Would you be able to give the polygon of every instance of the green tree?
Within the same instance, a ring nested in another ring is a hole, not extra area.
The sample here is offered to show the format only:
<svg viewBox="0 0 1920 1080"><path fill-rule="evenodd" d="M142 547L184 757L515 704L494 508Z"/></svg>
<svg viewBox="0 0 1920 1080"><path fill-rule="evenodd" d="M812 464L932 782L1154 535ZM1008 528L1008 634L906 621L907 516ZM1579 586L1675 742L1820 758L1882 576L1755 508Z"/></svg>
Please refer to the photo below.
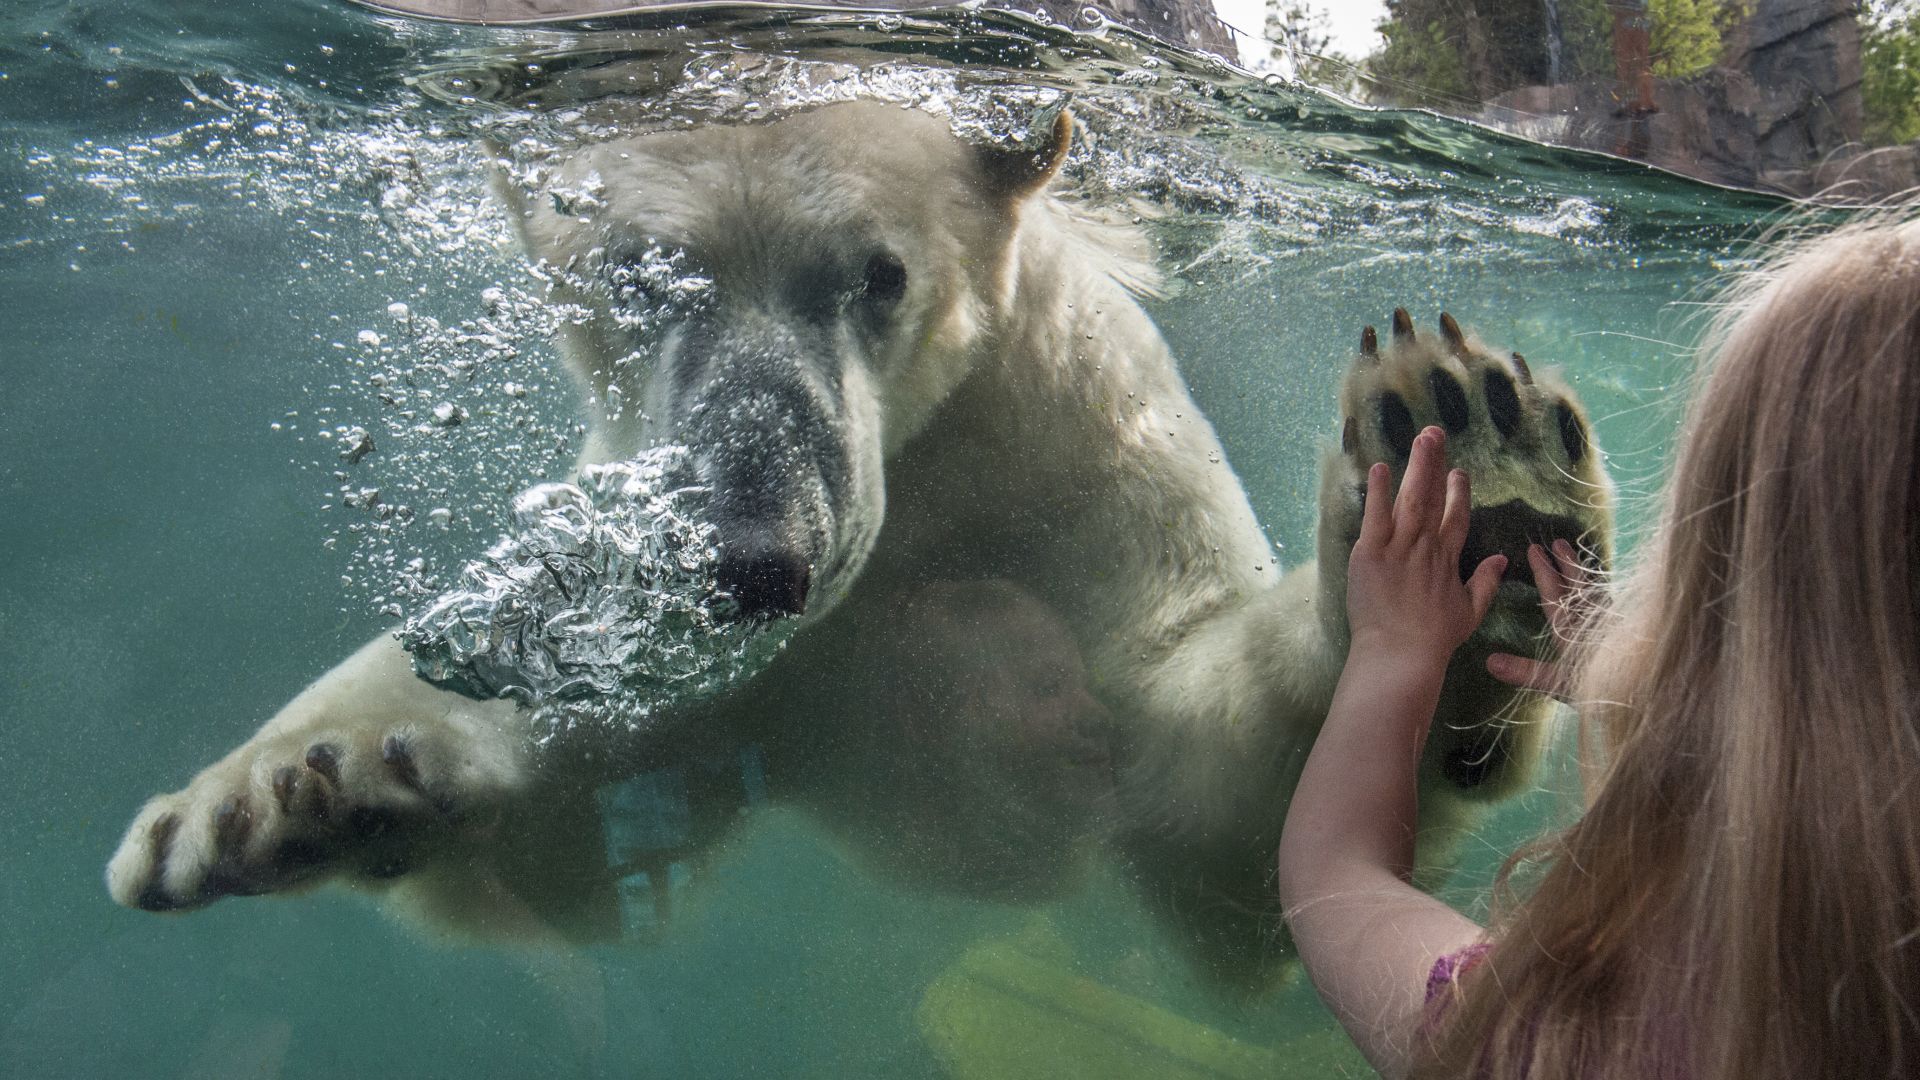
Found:
<svg viewBox="0 0 1920 1080"><path fill-rule="evenodd" d="M1879 0L1862 7L1862 85L1865 139L1874 144L1904 143L1920 138L1920 5L1913 0Z"/></svg>
<svg viewBox="0 0 1920 1080"><path fill-rule="evenodd" d="M1612 42L1612 19L1605 0L1559 0L1558 6L1562 27L1561 82L1576 82L1612 76L1615 69Z"/></svg>
<svg viewBox="0 0 1920 1080"><path fill-rule="evenodd" d="M1518 87L1553 82L1574 82L1612 74L1611 19L1604 0L1558 0L1550 6L1542 0L1387 0L1387 17L1378 27L1387 44L1366 61L1371 89L1384 100L1446 108L1470 108L1488 98Z"/></svg>
<svg viewBox="0 0 1920 1080"><path fill-rule="evenodd" d="M1746 14L1745 4L1723 0L1648 0L1648 13L1651 24L1651 53L1653 74L1665 78L1685 78L1704 72L1718 61L1722 52L1724 34Z"/></svg>
<svg viewBox="0 0 1920 1080"><path fill-rule="evenodd" d="M1262 37L1270 44L1270 56L1274 61L1291 65L1296 77L1310 84L1345 93L1352 90L1356 75L1356 63L1332 48L1331 21L1326 9L1295 0L1269 0Z"/></svg>
<svg viewBox="0 0 1920 1080"><path fill-rule="evenodd" d="M1390 102L1448 110L1477 104L1479 99L1460 49L1454 45L1439 22L1422 23L1390 16L1376 26L1386 41L1382 49L1367 60L1365 80L1376 96Z"/></svg>

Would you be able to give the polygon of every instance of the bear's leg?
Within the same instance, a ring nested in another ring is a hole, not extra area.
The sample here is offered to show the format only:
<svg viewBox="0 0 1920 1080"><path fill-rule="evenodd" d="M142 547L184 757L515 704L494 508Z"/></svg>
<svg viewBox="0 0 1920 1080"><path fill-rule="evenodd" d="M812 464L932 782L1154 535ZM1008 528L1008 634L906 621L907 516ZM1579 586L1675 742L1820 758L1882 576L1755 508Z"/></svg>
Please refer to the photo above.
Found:
<svg viewBox="0 0 1920 1080"><path fill-rule="evenodd" d="M1438 333L1417 333L1405 311L1396 311L1387 341L1368 328L1340 391L1340 441L1323 460L1317 562L1291 570L1273 590L1188 634L1182 647L1150 671L1127 792L1130 820L1121 844L1149 903L1160 913L1211 984L1248 993L1267 987L1291 954L1273 884L1274 856L1289 792L1326 712L1347 651L1345 567L1358 534L1367 469L1378 460L1403 469L1415 435L1429 423L1447 430L1449 460L1472 476L1474 512L1463 568L1494 552L1507 553L1510 568L1487 619L1451 664L1422 766L1419 882L1442 881L1455 851L1493 803L1527 788L1550 733L1551 702L1493 681L1483 664L1492 650L1542 656L1552 647L1525 560L1526 544L1567 538L1603 566L1611 554L1612 489L1578 400L1551 372L1535 372L1517 355L1491 352L1444 316Z"/></svg>
<svg viewBox="0 0 1920 1080"><path fill-rule="evenodd" d="M294 888L331 878L390 879L433 862L459 845L462 835L485 829L533 788L535 779L526 722L509 702L476 702L434 688L413 676L408 656L386 636L366 646L299 695L247 742L199 774L184 790L152 799L138 814L106 871L110 891L119 902L153 911L195 908L227 895L247 895Z"/></svg>

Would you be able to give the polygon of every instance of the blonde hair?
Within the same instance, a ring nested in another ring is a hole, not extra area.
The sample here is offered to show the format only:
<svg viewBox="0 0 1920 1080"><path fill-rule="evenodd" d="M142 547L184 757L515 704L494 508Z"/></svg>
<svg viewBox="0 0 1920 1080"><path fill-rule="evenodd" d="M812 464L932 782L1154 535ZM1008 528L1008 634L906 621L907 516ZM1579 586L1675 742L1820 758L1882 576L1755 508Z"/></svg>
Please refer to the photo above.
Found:
<svg viewBox="0 0 1920 1080"><path fill-rule="evenodd" d="M1608 752L1590 807L1578 823L1542 848L1538 888L1494 923L1491 953L1461 981L1417 1076L1529 1080L1689 1077L1693 1080L1840 1080L1920 1074L1920 512L1920 217L1907 211L1794 242L1735 284L1705 343L1706 361L1685 423L1658 527L1585 646L1574 692L1584 727Z"/></svg>

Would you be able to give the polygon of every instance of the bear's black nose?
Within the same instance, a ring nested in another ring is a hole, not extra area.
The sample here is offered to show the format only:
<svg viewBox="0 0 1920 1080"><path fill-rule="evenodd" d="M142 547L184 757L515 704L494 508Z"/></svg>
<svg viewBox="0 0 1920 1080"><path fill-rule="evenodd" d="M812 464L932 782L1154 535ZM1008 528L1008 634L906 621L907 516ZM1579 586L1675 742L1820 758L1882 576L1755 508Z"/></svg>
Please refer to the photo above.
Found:
<svg viewBox="0 0 1920 1080"><path fill-rule="evenodd" d="M740 618L796 616L804 613L810 578L810 565L798 552L788 549L738 549L723 545L715 572L718 591L733 599Z"/></svg>

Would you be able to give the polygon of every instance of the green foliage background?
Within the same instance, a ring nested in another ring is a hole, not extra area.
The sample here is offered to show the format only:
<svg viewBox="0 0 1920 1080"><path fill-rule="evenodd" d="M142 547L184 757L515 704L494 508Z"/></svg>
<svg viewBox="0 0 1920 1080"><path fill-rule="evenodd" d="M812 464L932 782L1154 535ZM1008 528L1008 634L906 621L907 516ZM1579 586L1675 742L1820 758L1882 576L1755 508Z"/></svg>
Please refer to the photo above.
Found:
<svg viewBox="0 0 1920 1080"><path fill-rule="evenodd" d="M1377 25L1385 44L1367 58L1356 60L1333 53L1325 8L1299 0L1272 0L1265 30L1269 41L1290 43L1297 75L1308 82L1349 93L1359 86L1379 101L1455 112L1476 110L1487 99L1519 86L1548 81L1540 67L1545 35L1542 0L1387 0L1387 17ZM1869 144L1884 145L1920 140L1920 0L1867 0L1857 9L1862 31L1864 138ZM1750 0L1648 0L1653 73L1661 78L1682 79L1703 74L1721 59L1727 35L1751 9ZM1605 0L1559 0L1562 41L1559 82L1613 78L1612 19Z"/></svg>
<svg viewBox="0 0 1920 1080"><path fill-rule="evenodd" d="M1881 0L1867 5L1863 15L1863 99L1865 138L1871 144L1905 143L1920 138L1920 5L1911 0Z"/></svg>
<svg viewBox="0 0 1920 1080"><path fill-rule="evenodd" d="M1702 73L1715 64L1721 55L1724 36L1749 10L1746 4L1725 0L1648 0L1648 11L1652 27L1652 73L1663 78L1685 78Z"/></svg>
<svg viewBox="0 0 1920 1080"><path fill-rule="evenodd" d="M1367 69L1379 96L1398 103L1438 106L1463 102L1474 104L1515 87L1548 81L1543 69L1545 22L1541 0L1387 0L1388 17L1378 26L1387 44L1367 60ZM1741 0L1648 0L1654 74L1681 79L1704 72L1719 58L1726 33L1747 11ZM1605 0L1563 0L1557 5L1561 28L1560 83L1612 76L1612 18ZM1484 54L1484 70L1475 70L1475 51Z"/></svg>
<svg viewBox="0 0 1920 1080"><path fill-rule="evenodd" d="M1384 47L1367 61L1368 82L1377 95L1395 103L1444 109L1460 103L1477 103L1474 86L1468 74L1466 63L1457 46L1448 37L1445 29L1438 21L1422 24L1388 17L1377 28L1387 41Z"/></svg>

